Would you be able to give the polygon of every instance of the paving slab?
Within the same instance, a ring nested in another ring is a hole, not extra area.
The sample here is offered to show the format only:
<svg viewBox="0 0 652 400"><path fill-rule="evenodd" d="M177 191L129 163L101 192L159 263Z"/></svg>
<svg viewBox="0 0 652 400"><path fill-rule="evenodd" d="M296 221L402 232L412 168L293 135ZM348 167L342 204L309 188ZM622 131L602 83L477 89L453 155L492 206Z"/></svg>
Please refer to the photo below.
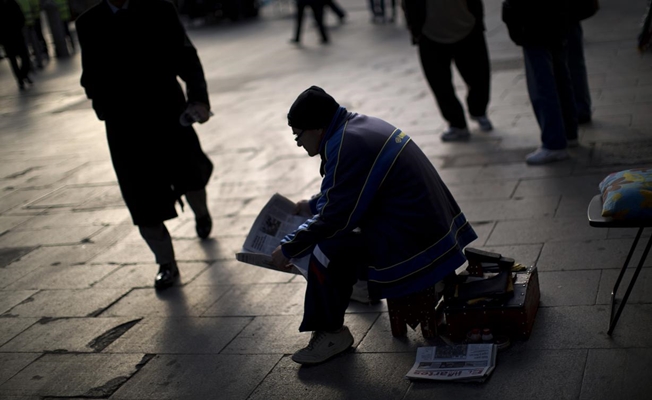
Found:
<svg viewBox="0 0 652 400"><path fill-rule="evenodd" d="M590 227L585 217L581 218L564 218L538 219L515 221L499 221L485 244L489 246L512 244L524 244L545 243L557 241L576 242L589 240L602 239L606 239L606 233L604 229L598 229Z"/></svg>
<svg viewBox="0 0 652 400"><path fill-rule="evenodd" d="M556 242L550 241L545 243L537 263L538 268L542 271L577 270L596 269L620 269L626 259L632 243L632 239L609 239L607 240L583 240L568 242Z"/></svg>
<svg viewBox="0 0 652 400"><path fill-rule="evenodd" d="M295 274L286 273L251 265L233 259L217 261L213 263L199 274L189 285L190 287L199 286L228 285L237 284L241 285L250 284L275 283L286 283L295 278Z"/></svg>
<svg viewBox="0 0 652 400"><path fill-rule="evenodd" d="M228 399L247 399L251 393L276 365L281 356L277 355L158 355L148 362L146 366L116 392L110 399L119 399L186 400L205 399L217 397Z"/></svg>
<svg viewBox="0 0 652 400"><path fill-rule="evenodd" d="M546 307L559 306L591 305L595 304L602 271L590 270L581 270L577 271L563 271L539 272L540 289L541 293L540 306Z"/></svg>
<svg viewBox="0 0 652 400"><path fill-rule="evenodd" d="M215 317L207 318L203 317L199 318L170 318L146 317L105 349L103 353L135 353L158 354L218 354L251 322L252 318L246 317L223 318Z"/></svg>
<svg viewBox="0 0 652 400"><path fill-rule="evenodd" d="M544 196L546 197L526 198L522 198L506 200L481 200L479 199L458 201L458 204L468 220L473 221L498 221L513 220L534 219L552 217L559 204L559 196Z"/></svg>
<svg viewBox="0 0 652 400"><path fill-rule="evenodd" d="M308 397L312 399L379 399L404 398L410 383L403 378L414 362L414 353L397 353L390 359L380 354L361 354L350 352L336 357L327 363L311 367L302 367L295 363L288 357L284 357L249 398L254 399L280 399Z"/></svg>
<svg viewBox="0 0 652 400"><path fill-rule="evenodd" d="M125 296L101 314L104 316L133 316L138 317L153 316L166 317L197 316L201 315L214 303L229 292L230 287L196 287L191 289L184 287L174 287L158 292L150 288L132 290ZM121 290L119 289L100 289L104 290Z"/></svg>
<svg viewBox="0 0 652 400"><path fill-rule="evenodd" d="M91 286L120 267L114 265L108 266L70 265L58 265L56 266L45 266L36 268L22 278L3 288L3 290L53 289L82 289L91 287Z"/></svg>
<svg viewBox="0 0 652 400"><path fill-rule="evenodd" d="M642 268L640 273L628 299L627 304L634 303L652 303L652 268ZM619 274L620 270L603 270L601 275L596 304L610 304L611 294ZM622 300L627 290L635 270L635 266L630 266L624 275L619 286L617 293L617 300Z"/></svg>
<svg viewBox="0 0 652 400"><path fill-rule="evenodd" d="M13 291L1 292L0 299L0 313L5 313L9 310L23 302L28 301L32 296L39 291L33 290L22 290L20 291Z"/></svg>
<svg viewBox="0 0 652 400"><path fill-rule="evenodd" d="M107 397L136 372L139 364L143 358L142 354L46 354L41 357L0 386L0 395L27 396L76 397Z"/></svg>
<svg viewBox="0 0 652 400"><path fill-rule="evenodd" d="M4 344L28 328L40 319L38 318L27 318L7 317L3 317L0 321L0 346Z"/></svg>
<svg viewBox="0 0 652 400"><path fill-rule="evenodd" d="M586 370L579 399L584 400L592 399L603 400L618 398L637 399L644 399L648 397L650 388L649 377L649 371L652 366L652 350L648 348L634 348L630 349L592 349L588 351ZM623 371L617 374L613 371Z"/></svg>
<svg viewBox="0 0 652 400"><path fill-rule="evenodd" d="M407 335L403 337L397 338L392 336L389 319L389 314L384 312L376 319L371 328L355 351L362 353L410 353L416 356L416 348L424 346L440 346L446 344L441 339L437 338L429 340L422 337L420 325L414 330L408 326Z"/></svg>
<svg viewBox="0 0 652 400"><path fill-rule="evenodd" d="M102 230L102 227L88 226L84 227L76 227L74 230L69 228L57 228L26 231L9 231L0 237L0 247L38 246L41 245L70 245L79 244L83 241L87 240L95 234Z"/></svg>
<svg viewBox="0 0 652 400"><path fill-rule="evenodd" d="M513 181L482 183L454 184L447 183L448 188L455 199L459 202L464 200L487 199L500 199L504 200L510 198L514 192L514 191L519 181L515 180Z"/></svg>
<svg viewBox="0 0 652 400"><path fill-rule="evenodd" d="M8 380L42 355L38 353L2 353L0 356L0 363L3 367L0 370L0 385Z"/></svg>
<svg viewBox="0 0 652 400"><path fill-rule="evenodd" d="M628 304L622 314L611 338L606 334L609 323L609 307L605 305L585 306L541 307L538 311L532 333L528 341L523 344L527 347L534 349L572 349L613 348L646 347L652 338L652 305Z"/></svg>
<svg viewBox="0 0 652 400"><path fill-rule="evenodd" d="M298 331L303 316L294 315L290 316L258 316L237 335L221 353L226 354L292 354L298 350L307 346L310 339L310 333ZM378 313L367 313L363 314L346 314L345 323L349 328L354 338L353 348L357 348L373 324L378 317Z"/></svg>
<svg viewBox="0 0 652 400"><path fill-rule="evenodd" d="M122 289L68 289L64 290L53 290L29 291L13 292L16 293L33 293L21 303L5 312L9 314L22 317L84 317L97 314L117 300L126 294L127 291Z"/></svg>
<svg viewBox="0 0 652 400"><path fill-rule="evenodd" d="M91 268L102 268L110 270L109 273L97 280L92 286L96 288L135 288L154 287L154 280L159 268L158 264L139 264L135 265L112 266L98 265ZM181 286L185 285L192 281L203 271L207 268L207 264L202 262L194 263L185 263L177 263L180 271L180 277L176 285Z"/></svg>
<svg viewBox="0 0 652 400"><path fill-rule="evenodd" d="M18 353L25 352L31 353L54 352L97 352L109 343L99 343L96 339L110 331L133 320L128 318L73 318L51 319L45 318L32 325L0 348L0 352Z"/></svg>
<svg viewBox="0 0 652 400"><path fill-rule="evenodd" d="M304 295L306 286L305 282L301 283L273 284L241 285L233 285L227 295L221 298L202 314L204 316L235 316L290 315L303 314Z"/></svg>

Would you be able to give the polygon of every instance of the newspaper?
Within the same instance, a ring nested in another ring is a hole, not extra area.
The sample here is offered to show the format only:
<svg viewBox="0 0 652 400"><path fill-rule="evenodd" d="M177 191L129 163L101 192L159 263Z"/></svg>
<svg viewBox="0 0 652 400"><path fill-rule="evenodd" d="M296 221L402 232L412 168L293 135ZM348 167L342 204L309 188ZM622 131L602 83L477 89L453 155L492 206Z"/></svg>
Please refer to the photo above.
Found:
<svg viewBox="0 0 652 400"><path fill-rule="evenodd" d="M424 347L418 347L416 361L405 377L411 379L421 379L451 381L484 381L495 367L497 349L493 343L487 344L464 344L448 346Z"/></svg>
<svg viewBox="0 0 652 400"><path fill-rule="evenodd" d="M307 278L309 256L298 259L291 259L292 268L279 268L273 265L271 255L274 249L279 245L282 238L293 231L305 221L307 217L294 214L295 203L276 192L260 212L245 240L242 250L236 253L236 259L242 262L279 271L300 274Z"/></svg>

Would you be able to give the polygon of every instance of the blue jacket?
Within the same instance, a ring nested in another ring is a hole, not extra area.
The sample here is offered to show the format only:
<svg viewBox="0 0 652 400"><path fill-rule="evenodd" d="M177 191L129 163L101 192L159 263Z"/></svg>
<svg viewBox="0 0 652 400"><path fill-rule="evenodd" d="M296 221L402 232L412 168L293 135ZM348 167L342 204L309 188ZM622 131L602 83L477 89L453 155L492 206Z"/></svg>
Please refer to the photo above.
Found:
<svg viewBox="0 0 652 400"><path fill-rule="evenodd" d="M322 141L320 151L323 177L320 194L309 201L314 215L282 241L282 251L288 257L301 257L310 253L316 245L325 240L349 233L359 227L370 256L368 271L368 282L371 296L375 298L396 297L418 292L431 286L466 262L462 249L477 237L429 159L407 135L393 126L377 118L348 112L340 107Z"/></svg>

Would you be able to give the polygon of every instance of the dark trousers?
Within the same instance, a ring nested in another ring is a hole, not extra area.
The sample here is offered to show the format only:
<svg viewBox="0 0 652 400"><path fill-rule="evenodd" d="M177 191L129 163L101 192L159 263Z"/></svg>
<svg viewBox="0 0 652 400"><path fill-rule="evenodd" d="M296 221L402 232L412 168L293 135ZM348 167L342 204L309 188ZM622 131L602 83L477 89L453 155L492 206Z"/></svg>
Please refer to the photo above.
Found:
<svg viewBox="0 0 652 400"><path fill-rule="evenodd" d="M568 64L575 100L577 111L578 120L587 120L591 118L591 102L583 45L583 31L579 21L572 25L568 41Z"/></svg>
<svg viewBox="0 0 652 400"><path fill-rule="evenodd" d="M359 279L366 280L366 268L369 263L366 248L360 234L352 233L341 237L324 241L316 247L310 257L308 280L304 303L304 317L299 329L301 332L310 331L335 331L343 326L345 312L349 304L353 286Z"/></svg>
<svg viewBox="0 0 652 400"><path fill-rule="evenodd" d="M314 0L307 2L300 0L297 3L297 20L296 31L294 40L297 42L300 42L301 31L303 22L303 16L305 7L308 6L312 9L314 18L320 33L322 39L322 43L328 42L328 36L325 28L323 22L323 16L324 2L322 1Z"/></svg>
<svg viewBox="0 0 652 400"><path fill-rule="evenodd" d="M324 2L324 6L327 6L331 8L331 9L338 17L340 19L344 18L346 15L345 11L333 0L327 0Z"/></svg>
<svg viewBox="0 0 652 400"><path fill-rule="evenodd" d="M19 32L12 41L4 44L5 53L10 62L13 73L18 83L22 87L23 85L23 81L27 79L31 68L30 58L28 49L25 43L24 36Z"/></svg>
<svg viewBox="0 0 652 400"><path fill-rule="evenodd" d="M473 32L459 42L448 44L435 42L422 35L419 40L419 51L422 67L426 78L433 92L441 114L451 127L460 128L467 128L466 120L463 108L455 93L451 68L453 59L460 74L468 87L466 102L470 114L475 117L484 116L489 102L490 84L490 67L488 53L484 33L477 27Z"/></svg>
<svg viewBox="0 0 652 400"><path fill-rule="evenodd" d="M527 86L529 95L536 118L541 130L541 137L542 147L551 150L559 150L567 147L567 140L577 139L578 133L577 114L567 59L568 46L564 44L557 46L535 46L527 45L523 46Z"/></svg>
<svg viewBox="0 0 652 400"><path fill-rule="evenodd" d="M369 0L370 9L374 17L380 17L385 18L385 0ZM392 21L396 16L396 0L391 0L392 14Z"/></svg>

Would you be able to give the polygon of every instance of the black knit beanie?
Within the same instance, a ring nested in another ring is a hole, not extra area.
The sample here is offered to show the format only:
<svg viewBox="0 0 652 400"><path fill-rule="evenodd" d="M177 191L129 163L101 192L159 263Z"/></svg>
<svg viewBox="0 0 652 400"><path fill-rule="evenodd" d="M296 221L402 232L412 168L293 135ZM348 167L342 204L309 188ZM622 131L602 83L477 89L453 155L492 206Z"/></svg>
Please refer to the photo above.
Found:
<svg viewBox="0 0 652 400"><path fill-rule="evenodd" d="M315 86L311 86L299 95L291 107L288 113L288 125L300 129L316 129L327 128L335 114L339 108L339 104L328 94L322 88Z"/></svg>

